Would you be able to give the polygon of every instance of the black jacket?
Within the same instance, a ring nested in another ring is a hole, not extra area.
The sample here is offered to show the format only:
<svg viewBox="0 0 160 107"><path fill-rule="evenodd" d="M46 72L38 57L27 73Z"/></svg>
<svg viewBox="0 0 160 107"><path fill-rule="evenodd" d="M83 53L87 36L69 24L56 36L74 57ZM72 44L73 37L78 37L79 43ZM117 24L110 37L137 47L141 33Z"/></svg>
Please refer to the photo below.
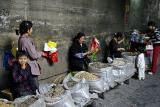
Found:
<svg viewBox="0 0 160 107"><path fill-rule="evenodd" d="M115 58L123 57L121 56L121 52L117 50L119 48L119 44L114 40L116 39L112 39L109 44L110 57Z"/></svg>
<svg viewBox="0 0 160 107"><path fill-rule="evenodd" d="M76 54L80 54L88 51L88 49L87 45L83 43L81 46L77 40L77 42L73 42L69 50L69 58L68 56L69 60L69 70L74 71L79 71L86 70L87 64L86 63L88 59L87 56L83 57L81 57L81 58L76 56Z"/></svg>

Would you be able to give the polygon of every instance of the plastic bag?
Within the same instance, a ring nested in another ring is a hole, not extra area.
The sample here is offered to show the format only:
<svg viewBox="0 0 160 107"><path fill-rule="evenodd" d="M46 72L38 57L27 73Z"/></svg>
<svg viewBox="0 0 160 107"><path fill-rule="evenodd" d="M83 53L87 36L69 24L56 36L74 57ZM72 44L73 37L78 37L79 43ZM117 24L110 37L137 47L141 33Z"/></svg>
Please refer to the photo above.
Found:
<svg viewBox="0 0 160 107"><path fill-rule="evenodd" d="M68 86L68 84L66 84L70 81L73 81L72 78L71 79L72 76L70 72L64 79L63 81L63 85L65 89L69 90L73 87ZM74 81L74 82L79 83L75 81ZM75 84L71 85L74 86L74 85Z"/></svg>
<svg viewBox="0 0 160 107"><path fill-rule="evenodd" d="M16 56L17 50L14 46L11 50L12 55L16 58Z"/></svg>
<svg viewBox="0 0 160 107"><path fill-rule="evenodd" d="M39 92L40 92L39 94L43 97L44 101L45 99L46 107L75 107L75 105L73 99L72 99L70 91L66 91L64 90L62 94L58 94L58 96L52 97L44 95L51 90L52 90L52 88L56 87L56 84L42 84L44 85L40 85Z"/></svg>
<svg viewBox="0 0 160 107"><path fill-rule="evenodd" d="M74 99L75 104L79 106L80 107L82 107L90 101L90 100L89 85L87 83L83 82L80 82L74 86L71 90L71 94L73 99Z"/></svg>
<svg viewBox="0 0 160 107"><path fill-rule="evenodd" d="M58 62L58 51L54 52L49 55L49 57L53 62Z"/></svg>
<svg viewBox="0 0 160 107"><path fill-rule="evenodd" d="M90 49L93 53L91 54L91 58L94 62L97 58L97 53L100 49L100 44L97 38L95 37L93 37L90 45Z"/></svg>
<svg viewBox="0 0 160 107"><path fill-rule="evenodd" d="M100 77L100 76L96 76L99 78L95 80L85 80L88 85L89 83L89 91L99 93L105 92L107 89L106 87L107 85L103 78ZM72 78L71 76L72 80L76 81L80 81L83 79L79 79L77 78L72 76ZM82 72L78 72L81 73L86 72L84 71L80 71Z"/></svg>
<svg viewBox="0 0 160 107"><path fill-rule="evenodd" d="M15 105L12 101L8 101L7 99L0 99L0 107L15 107Z"/></svg>
<svg viewBox="0 0 160 107"><path fill-rule="evenodd" d="M47 43L48 47L52 48L57 47L57 43L52 41L50 41Z"/></svg>
<svg viewBox="0 0 160 107"><path fill-rule="evenodd" d="M44 100L41 96L39 99L39 97L32 95L27 96L18 98L17 97L14 101L15 107L46 107Z"/></svg>
<svg viewBox="0 0 160 107"><path fill-rule="evenodd" d="M131 53L136 55L131 55L130 56L131 52L123 52L122 55L123 58L129 61L130 61L135 64L136 56L137 58L138 53Z"/></svg>
<svg viewBox="0 0 160 107"><path fill-rule="evenodd" d="M6 70L10 70L11 69L15 59L13 55L12 54L11 50L7 50L4 52L3 61L3 66L5 69Z"/></svg>
<svg viewBox="0 0 160 107"><path fill-rule="evenodd" d="M53 52L57 51L57 48L55 47L49 47L47 43L45 43L44 46L44 51L55 51Z"/></svg>
<svg viewBox="0 0 160 107"><path fill-rule="evenodd" d="M76 107L76 105L74 103L73 99L72 99L70 91L66 91L63 95L58 97L59 98L53 98L55 99L51 98L50 100L46 101L46 107Z"/></svg>
<svg viewBox="0 0 160 107"><path fill-rule="evenodd" d="M58 51L56 47L57 47L57 43L55 42L49 41L49 42L44 44L44 50L47 54L48 52L48 57L46 58L49 58L49 61L56 62L58 62Z"/></svg>
<svg viewBox="0 0 160 107"><path fill-rule="evenodd" d="M112 71L112 66L109 65L105 63L99 62L92 62L94 63L90 63L89 66L89 71L98 75L102 78L103 78L106 83L105 88L106 86L106 88L108 91L110 86L111 87L113 88L116 84L114 81Z"/></svg>
<svg viewBox="0 0 160 107"><path fill-rule="evenodd" d="M50 90L51 90L52 87L57 85L53 83L54 84L40 84L39 86L39 90L38 90L40 94L42 94L46 93Z"/></svg>
<svg viewBox="0 0 160 107"><path fill-rule="evenodd" d="M76 106L81 107L85 106L90 100L92 98L98 98L98 95L94 93L95 94L90 94L89 91L89 84L85 81L87 80L82 79L84 80L81 80L71 88L67 85L67 82L72 81L73 81L71 77L71 76L70 72L65 78L63 82L64 87L70 90L71 92L72 97L76 105Z"/></svg>
<svg viewBox="0 0 160 107"><path fill-rule="evenodd" d="M98 52L97 51L99 50L100 46L100 44L97 38L95 37L93 37L91 42L90 49L92 51Z"/></svg>
<svg viewBox="0 0 160 107"><path fill-rule="evenodd" d="M121 83L130 78L134 75L136 70L135 69L134 64L127 61L125 64L125 65L118 66L114 66L112 71L116 82Z"/></svg>

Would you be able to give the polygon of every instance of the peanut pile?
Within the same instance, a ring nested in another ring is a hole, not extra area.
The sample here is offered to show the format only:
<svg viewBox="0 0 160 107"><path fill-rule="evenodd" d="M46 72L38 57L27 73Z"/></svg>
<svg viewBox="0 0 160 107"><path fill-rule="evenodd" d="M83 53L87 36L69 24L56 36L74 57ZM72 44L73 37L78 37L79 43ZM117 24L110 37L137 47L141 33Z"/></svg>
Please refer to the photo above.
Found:
<svg viewBox="0 0 160 107"><path fill-rule="evenodd" d="M125 60L122 58L116 58L112 61L114 62L110 65L118 66L122 66L126 64Z"/></svg>
<svg viewBox="0 0 160 107"><path fill-rule="evenodd" d="M126 55L131 56L135 56L139 53L135 52L134 53L132 52L125 52Z"/></svg>
<svg viewBox="0 0 160 107"><path fill-rule="evenodd" d="M19 107L27 107L32 104L39 99L35 97L32 97L28 99L21 103L16 106Z"/></svg>
<svg viewBox="0 0 160 107"><path fill-rule="evenodd" d="M3 101L0 101L0 107L14 107L14 105L10 103L7 103Z"/></svg>
<svg viewBox="0 0 160 107"><path fill-rule="evenodd" d="M78 72L74 77L79 79L83 79L83 78L87 80L98 80L99 78L95 75L91 73L87 72Z"/></svg>
<svg viewBox="0 0 160 107"><path fill-rule="evenodd" d="M99 62L95 62L89 65L99 69L107 67L110 67L108 64Z"/></svg>

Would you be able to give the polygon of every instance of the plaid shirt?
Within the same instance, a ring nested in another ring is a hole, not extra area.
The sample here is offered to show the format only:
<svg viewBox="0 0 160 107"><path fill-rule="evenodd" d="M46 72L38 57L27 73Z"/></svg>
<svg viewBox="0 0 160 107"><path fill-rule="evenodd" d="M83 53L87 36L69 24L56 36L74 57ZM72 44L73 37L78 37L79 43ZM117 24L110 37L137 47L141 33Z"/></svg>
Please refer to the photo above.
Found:
<svg viewBox="0 0 160 107"><path fill-rule="evenodd" d="M14 89L18 97L22 96L24 92L25 94L26 92L29 93L34 94L36 89L36 87L34 83L33 85L34 81L31 73L31 69L29 65L27 63L27 65L26 69L21 69L21 67L19 63L17 62L15 62L13 66L12 72L13 82Z"/></svg>

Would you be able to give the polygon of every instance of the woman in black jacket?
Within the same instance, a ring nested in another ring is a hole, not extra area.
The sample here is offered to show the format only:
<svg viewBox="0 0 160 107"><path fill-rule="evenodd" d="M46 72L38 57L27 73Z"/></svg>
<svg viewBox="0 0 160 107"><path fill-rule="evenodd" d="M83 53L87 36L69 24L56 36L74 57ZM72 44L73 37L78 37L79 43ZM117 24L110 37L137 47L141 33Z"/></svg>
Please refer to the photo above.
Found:
<svg viewBox="0 0 160 107"><path fill-rule="evenodd" d="M87 56L87 55L91 53L92 52L88 51L88 47L87 46L84 42L84 40L85 34L81 32L80 32L73 38L73 42L69 50L69 70L72 71L83 71L85 70L86 72L88 65L89 60Z"/></svg>
<svg viewBox="0 0 160 107"><path fill-rule="evenodd" d="M121 32L117 32L112 39L109 44L110 57L111 56L114 60L114 58L118 58L122 57L121 52L124 51L125 51L125 49L120 47L120 45L124 40L123 36Z"/></svg>

